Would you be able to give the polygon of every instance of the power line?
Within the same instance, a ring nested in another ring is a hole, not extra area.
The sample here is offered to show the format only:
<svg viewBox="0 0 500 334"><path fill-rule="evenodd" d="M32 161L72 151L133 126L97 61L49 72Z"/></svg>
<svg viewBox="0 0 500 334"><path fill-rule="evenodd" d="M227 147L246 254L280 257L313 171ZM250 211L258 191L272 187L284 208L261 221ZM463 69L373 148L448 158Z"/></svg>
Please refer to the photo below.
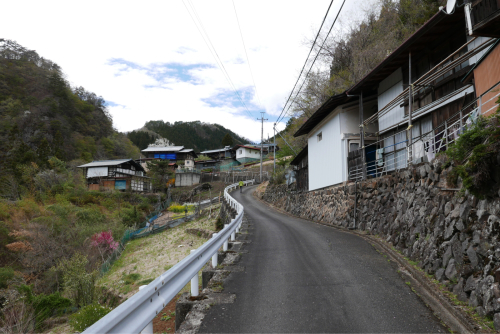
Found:
<svg viewBox="0 0 500 334"><path fill-rule="evenodd" d="M306 65L310 55L314 47L323 25L327 17L334 0L331 0L330 4L324 17L320 27L313 43L303 66L295 84L278 118L279 119L283 113L283 112L287 105L294 91L301 76Z"/></svg>
<svg viewBox="0 0 500 334"><path fill-rule="evenodd" d="M340 13L345 3L345 0L343 0L343 2L336 16L334 21L331 26L322 44L317 53L315 58L312 63L297 93L291 103L290 103L286 112L290 109L302 89L303 85L304 85L309 74L322 49L323 49L324 44L326 41L333 28ZM283 116L282 120L285 117ZM278 119L277 122L279 121Z"/></svg>
<svg viewBox="0 0 500 334"><path fill-rule="evenodd" d="M250 72L252 80L255 90L256 95L261 105L263 105L259 95L257 91L257 89L254 78L252 69L250 63L246 48L240 24L235 5L234 0L232 0L232 2L235 14L237 21L240 34L244 49L246 57Z"/></svg>
<svg viewBox="0 0 500 334"><path fill-rule="evenodd" d="M225 68L223 63L218 55L218 54L210 39L210 38L204 27L202 22L198 15L196 10L194 6L190 0L187 0L196 18L192 15L189 9L184 0L183 3L197 29L202 37L209 50L214 58L215 61L219 68L223 73L223 74L233 90L239 99L250 118L254 118L243 100L240 95L230 77ZM200 26L199 28L198 23Z"/></svg>

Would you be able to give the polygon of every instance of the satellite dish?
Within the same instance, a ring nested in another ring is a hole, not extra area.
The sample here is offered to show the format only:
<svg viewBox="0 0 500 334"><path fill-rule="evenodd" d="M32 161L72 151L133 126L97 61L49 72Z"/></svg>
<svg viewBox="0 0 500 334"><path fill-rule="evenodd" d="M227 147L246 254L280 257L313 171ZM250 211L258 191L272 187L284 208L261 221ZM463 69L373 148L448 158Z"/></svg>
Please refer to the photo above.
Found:
<svg viewBox="0 0 500 334"><path fill-rule="evenodd" d="M449 15L450 14L454 11L456 3L456 0L448 0L447 3L446 7L446 11Z"/></svg>

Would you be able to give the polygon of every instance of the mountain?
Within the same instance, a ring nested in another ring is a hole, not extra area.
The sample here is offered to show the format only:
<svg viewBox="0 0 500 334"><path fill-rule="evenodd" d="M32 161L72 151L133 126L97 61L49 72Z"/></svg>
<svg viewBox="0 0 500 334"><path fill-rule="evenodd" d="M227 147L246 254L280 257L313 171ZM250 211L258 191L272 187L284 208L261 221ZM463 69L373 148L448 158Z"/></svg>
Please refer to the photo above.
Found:
<svg viewBox="0 0 500 334"><path fill-rule="evenodd" d="M103 98L80 87L71 87L65 79L61 68L56 64L40 56L34 51L26 48L13 41L0 38L0 139L2 146L0 153L0 171L2 176L13 175L20 179L22 166L34 163L41 168L48 167L48 159L53 156L63 161L103 159L130 157L138 157L139 151L126 136L114 130L112 120Z"/></svg>
<svg viewBox="0 0 500 334"><path fill-rule="evenodd" d="M152 143L160 136L167 139L176 145L183 146L187 148L191 148L198 152L211 149L222 148L222 140L227 133L233 138L233 145L248 143L249 140L218 124L204 123L199 121L187 122L177 122L173 123L161 121L148 121L142 129L135 130L127 134L129 139L142 150Z"/></svg>

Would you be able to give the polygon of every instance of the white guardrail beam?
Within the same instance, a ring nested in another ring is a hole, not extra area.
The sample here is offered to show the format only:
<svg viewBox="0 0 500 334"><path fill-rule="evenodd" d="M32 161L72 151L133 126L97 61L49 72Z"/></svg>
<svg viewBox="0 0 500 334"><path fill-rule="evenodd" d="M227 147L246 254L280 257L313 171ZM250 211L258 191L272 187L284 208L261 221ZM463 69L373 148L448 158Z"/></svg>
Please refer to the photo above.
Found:
<svg viewBox="0 0 500 334"><path fill-rule="evenodd" d="M235 183L225 188L224 197L237 213L236 218L232 221L205 243L182 260L131 297L83 332L84 334L103 333L140 333L154 318L178 293L204 267L225 243L229 240L236 229L241 225L244 211L242 205L229 195L230 191L237 189L239 184ZM254 184L254 180L243 181L245 185Z"/></svg>

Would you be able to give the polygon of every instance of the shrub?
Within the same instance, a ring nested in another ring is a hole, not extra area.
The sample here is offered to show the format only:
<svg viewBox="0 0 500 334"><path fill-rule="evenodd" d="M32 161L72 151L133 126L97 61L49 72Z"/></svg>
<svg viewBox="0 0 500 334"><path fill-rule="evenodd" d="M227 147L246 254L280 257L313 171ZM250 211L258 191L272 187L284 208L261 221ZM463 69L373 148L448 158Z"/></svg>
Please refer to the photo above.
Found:
<svg viewBox="0 0 500 334"><path fill-rule="evenodd" d="M133 208L124 208L122 211L123 214L122 221L123 224L128 227L131 227L138 223L142 220L143 216L139 211L138 211L136 206L131 207Z"/></svg>
<svg viewBox="0 0 500 334"><path fill-rule="evenodd" d="M70 260L64 259L58 263L58 269L62 271L63 275L63 285L66 292L74 301L76 306L85 306L94 303L96 296L96 283L98 276L98 272L96 271L88 272L86 268L88 263L88 260L86 256L80 253L76 253Z"/></svg>
<svg viewBox="0 0 500 334"><path fill-rule="evenodd" d="M448 158L454 162L454 167L447 177L447 183L451 186L456 186L459 176L462 180L464 190L468 190L471 194L481 198L495 194L497 185L495 182L496 167L497 163L496 159L500 148L500 115L497 111L497 113L487 118L479 117L474 124L467 129L448 149L445 153Z"/></svg>
<svg viewBox="0 0 500 334"><path fill-rule="evenodd" d="M14 271L12 268L8 267L3 267L1 268L0 269L0 288L7 288L8 286L8 281L12 279L14 276Z"/></svg>
<svg viewBox="0 0 500 334"><path fill-rule="evenodd" d="M38 329L42 328L43 321L60 312L64 309L72 306L71 300L63 297L58 292L48 295L42 294L34 296L32 290L32 285L21 285L18 289L19 292L24 295L26 302L32 306L35 312L36 317L35 326Z"/></svg>
<svg viewBox="0 0 500 334"><path fill-rule="evenodd" d="M76 214L79 223L86 225L93 225L102 224L106 222L106 216L102 214L98 208L94 208L92 207L90 208L86 208L79 210Z"/></svg>
<svg viewBox="0 0 500 334"><path fill-rule="evenodd" d="M111 311L111 308L94 303L84 307L70 317L70 321L69 322L71 326L75 330L81 332L95 323Z"/></svg>
<svg viewBox="0 0 500 334"><path fill-rule="evenodd" d="M272 184L276 185L285 183L286 179L285 174L286 176L286 169L282 167L280 168L278 167L275 172L272 173L269 183Z"/></svg>

